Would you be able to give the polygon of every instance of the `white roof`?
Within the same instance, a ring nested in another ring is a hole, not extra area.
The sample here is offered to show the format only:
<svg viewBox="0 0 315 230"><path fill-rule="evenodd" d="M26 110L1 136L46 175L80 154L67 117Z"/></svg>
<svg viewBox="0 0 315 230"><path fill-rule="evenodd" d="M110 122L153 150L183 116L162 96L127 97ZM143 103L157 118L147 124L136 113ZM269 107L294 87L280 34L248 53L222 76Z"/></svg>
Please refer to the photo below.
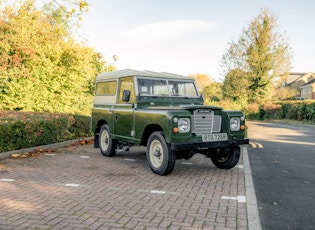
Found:
<svg viewBox="0 0 315 230"><path fill-rule="evenodd" d="M165 78L182 79L184 78L189 79L193 79L190 77L176 74L164 72L159 72L149 71L147 70L141 71L129 69L122 69L124 70L120 70L102 73L97 76L96 79L99 80L103 80L107 79L123 77L132 76L143 76L148 77Z"/></svg>

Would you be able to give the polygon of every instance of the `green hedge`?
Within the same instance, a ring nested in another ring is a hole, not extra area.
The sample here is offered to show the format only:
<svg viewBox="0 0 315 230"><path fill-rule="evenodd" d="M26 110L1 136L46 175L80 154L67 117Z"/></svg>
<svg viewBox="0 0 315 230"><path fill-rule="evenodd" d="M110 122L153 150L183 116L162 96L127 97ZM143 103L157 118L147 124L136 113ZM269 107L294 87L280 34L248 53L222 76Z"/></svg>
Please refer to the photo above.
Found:
<svg viewBox="0 0 315 230"><path fill-rule="evenodd" d="M280 101L267 102L264 104L260 104L256 103L250 104L243 104L226 100L222 100L218 102L214 101L206 101L206 105L213 105L222 107L227 110L240 110L244 112L248 120L288 120L305 121L308 123L315 123L315 100L308 100L300 101L302 100Z"/></svg>
<svg viewBox="0 0 315 230"><path fill-rule="evenodd" d="M79 115L60 114L38 113L16 112L0 112L0 152L2 152L43 145L74 139L91 136L90 123L90 117Z"/></svg>
<svg viewBox="0 0 315 230"><path fill-rule="evenodd" d="M262 105L259 106L259 110L255 113L250 114L249 117L252 119L269 120L267 119L275 120L282 119L286 119L302 121L310 121L315 123L315 102L313 101L287 101L283 102L279 102L269 103Z"/></svg>

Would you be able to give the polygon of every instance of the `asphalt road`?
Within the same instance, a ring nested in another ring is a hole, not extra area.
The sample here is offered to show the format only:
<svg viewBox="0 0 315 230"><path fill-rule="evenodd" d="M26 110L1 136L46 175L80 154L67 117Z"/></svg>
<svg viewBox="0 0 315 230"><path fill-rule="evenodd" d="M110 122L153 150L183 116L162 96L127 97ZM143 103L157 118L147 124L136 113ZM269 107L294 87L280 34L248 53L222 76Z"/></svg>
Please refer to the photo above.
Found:
<svg viewBox="0 0 315 230"><path fill-rule="evenodd" d="M249 128L249 136L252 148L248 149L249 157L257 200L260 219L262 228L267 230L280 229L315 229L315 130L315 126L292 125L272 123L248 122Z"/></svg>

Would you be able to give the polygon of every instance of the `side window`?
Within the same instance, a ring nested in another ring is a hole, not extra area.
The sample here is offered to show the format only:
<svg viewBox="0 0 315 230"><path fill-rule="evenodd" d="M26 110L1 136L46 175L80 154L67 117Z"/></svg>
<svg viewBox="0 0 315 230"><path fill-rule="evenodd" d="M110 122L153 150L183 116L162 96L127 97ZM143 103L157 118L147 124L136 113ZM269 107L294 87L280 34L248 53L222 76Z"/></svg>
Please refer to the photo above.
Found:
<svg viewBox="0 0 315 230"><path fill-rule="evenodd" d="M120 83L120 89L118 101L119 104L124 104L127 102L122 101L123 93L124 90L129 90L130 92L130 98L129 103L135 103L135 95L134 82L134 78L132 77L127 77L125 78L121 78Z"/></svg>
<svg viewBox="0 0 315 230"><path fill-rule="evenodd" d="M117 86L117 82L115 81L108 81L104 82L100 82L96 83L95 95L115 95Z"/></svg>

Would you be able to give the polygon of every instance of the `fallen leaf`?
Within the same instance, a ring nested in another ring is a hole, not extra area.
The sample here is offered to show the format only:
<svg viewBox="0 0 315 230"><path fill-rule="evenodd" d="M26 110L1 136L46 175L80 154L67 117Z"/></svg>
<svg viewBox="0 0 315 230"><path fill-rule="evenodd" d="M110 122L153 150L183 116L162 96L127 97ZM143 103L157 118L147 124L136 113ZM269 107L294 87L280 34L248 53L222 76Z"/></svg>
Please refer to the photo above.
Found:
<svg viewBox="0 0 315 230"><path fill-rule="evenodd" d="M11 157L14 158L20 158L21 156L21 154L13 153L15 154L11 154Z"/></svg>

